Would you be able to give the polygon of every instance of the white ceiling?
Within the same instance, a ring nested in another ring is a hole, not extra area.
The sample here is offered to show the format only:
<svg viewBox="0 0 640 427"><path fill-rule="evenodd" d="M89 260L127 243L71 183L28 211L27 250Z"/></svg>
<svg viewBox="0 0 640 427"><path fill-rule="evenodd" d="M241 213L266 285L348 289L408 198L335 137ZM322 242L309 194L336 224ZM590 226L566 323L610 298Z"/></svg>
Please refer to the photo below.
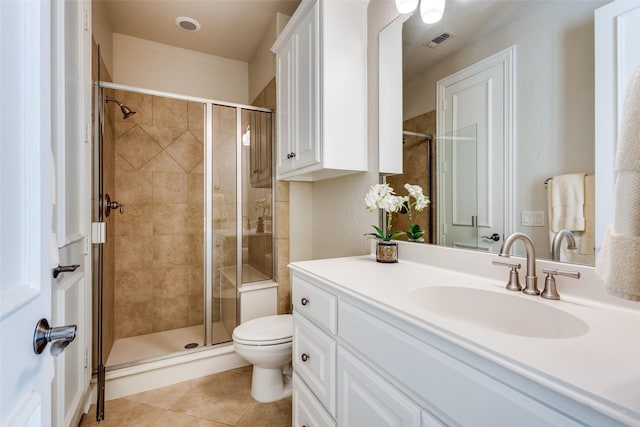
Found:
<svg viewBox="0 0 640 427"><path fill-rule="evenodd" d="M93 0L105 2L113 32L119 33L173 46L246 62L251 59L261 40L270 22L274 20L277 12L291 16L301 0ZM175 19L180 16L188 16L200 22L202 29L197 32L189 32L182 30L175 25Z"/></svg>

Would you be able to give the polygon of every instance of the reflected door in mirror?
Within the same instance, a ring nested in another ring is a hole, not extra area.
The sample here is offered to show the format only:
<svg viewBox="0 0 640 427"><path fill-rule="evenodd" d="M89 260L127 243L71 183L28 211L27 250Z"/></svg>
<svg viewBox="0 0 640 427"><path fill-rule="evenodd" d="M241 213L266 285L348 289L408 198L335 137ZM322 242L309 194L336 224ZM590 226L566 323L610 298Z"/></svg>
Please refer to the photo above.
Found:
<svg viewBox="0 0 640 427"><path fill-rule="evenodd" d="M443 79L438 82L438 134L456 136L449 163L453 170L449 189L445 188L447 180L442 178L439 197L451 197L451 203L441 203L441 220L446 221L440 228L441 238L448 246L474 248L497 252L502 241L483 239L478 236L497 234L504 235L510 232L506 207L511 205L506 189L507 163L504 158L510 144L512 83L511 66L513 48L509 48ZM476 146L464 143L466 135L463 129L471 126L475 127ZM447 159L441 158L438 165L442 168ZM447 150L439 150L440 155L446 155ZM469 178L475 174L475 182Z"/></svg>

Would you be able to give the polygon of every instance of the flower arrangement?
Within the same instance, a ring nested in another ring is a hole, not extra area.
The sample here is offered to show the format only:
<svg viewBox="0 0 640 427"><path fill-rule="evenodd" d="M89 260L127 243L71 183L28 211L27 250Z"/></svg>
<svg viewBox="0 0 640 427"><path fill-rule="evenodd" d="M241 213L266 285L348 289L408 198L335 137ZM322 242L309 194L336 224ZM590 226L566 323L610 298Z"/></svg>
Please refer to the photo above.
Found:
<svg viewBox="0 0 640 427"><path fill-rule="evenodd" d="M429 198L423 194L423 191L421 187L417 185L412 185L407 183L403 187L408 191L409 195L406 208L409 216L409 230L405 233L410 240L416 241L421 239L425 232L424 230L421 230L419 225L413 223L411 211L413 207L417 212L421 212L430 202ZM413 199L413 202L410 200Z"/></svg>
<svg viewBox="0 0 640 427"><path fill-rule="evenodd" d="M420 229L419 225L413 223L411 214L411 210L415 208L416 211L421 212L430 202L429 198L423 194L422 188L417 185L405 184L405 188L409 194L408 196L397 196L394 191L387 183L373 185L365 197L366 208L370 211L377 209L381 209L385 211L387 225L385 230L373 225L376 232L366 234L384 241L389 241L405 235L412 240L418 240L424 235L424 231ZM406 211L409 215L410 226L408 231L392 231L392 213Z"/></svg>
<svg viewBox="0 0 640 427"><path fill-rule="evenodd" d="M380 227L373 225L376 232L366 234L384 241L389 241L407 233L400 231L392 232L392 213L400 211L403 207L408 198L400 196L396 196L393 189L387 183L373 185L365 197L366 208L370 211L374 211L374 209L383 209L386 213L387 225L386 230L382 230Z"/></svg>

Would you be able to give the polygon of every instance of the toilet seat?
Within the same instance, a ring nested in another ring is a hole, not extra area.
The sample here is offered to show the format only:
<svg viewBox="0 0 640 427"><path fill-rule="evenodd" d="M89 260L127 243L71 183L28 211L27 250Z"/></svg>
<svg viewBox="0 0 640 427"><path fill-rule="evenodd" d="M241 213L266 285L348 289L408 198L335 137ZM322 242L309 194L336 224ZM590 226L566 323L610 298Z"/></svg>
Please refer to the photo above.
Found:
<svg viewBox="0 0 640 427"><path fill-rule="evenodd" d="M235 328L233 332L233 341L238 344L258 346L267 346L288 343L292 341L292 334L293 330L292 321L292 314L270 316L254 319L242 324Z"/></svg>

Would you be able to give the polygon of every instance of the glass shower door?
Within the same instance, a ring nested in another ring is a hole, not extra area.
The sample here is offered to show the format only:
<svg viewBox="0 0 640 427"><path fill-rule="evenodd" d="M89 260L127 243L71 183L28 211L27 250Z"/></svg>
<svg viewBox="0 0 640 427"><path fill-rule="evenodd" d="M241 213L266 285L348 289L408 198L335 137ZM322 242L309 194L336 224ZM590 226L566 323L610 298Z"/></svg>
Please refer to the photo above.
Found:
<svg viewBox="0 0 640 427"><path fill-rule="evenodd" d="M239 180L238 171L238 137L238 108L213 104L209 104L212 132L211 152L207 155L210 165L207 172L210 191L205 191L210 209L207 217L210 225L211 243L211 250L208 250L210 267L207 279L214 286L206 287L208 294L205 300L211 303L211 310L206 310L205 331L207 338L207 344L215 344L230 341L233 330L237 325L237 291L238 273L237 262L241 257L238 253L238 232L237 209L239 205L237 184Z"/></svg>

